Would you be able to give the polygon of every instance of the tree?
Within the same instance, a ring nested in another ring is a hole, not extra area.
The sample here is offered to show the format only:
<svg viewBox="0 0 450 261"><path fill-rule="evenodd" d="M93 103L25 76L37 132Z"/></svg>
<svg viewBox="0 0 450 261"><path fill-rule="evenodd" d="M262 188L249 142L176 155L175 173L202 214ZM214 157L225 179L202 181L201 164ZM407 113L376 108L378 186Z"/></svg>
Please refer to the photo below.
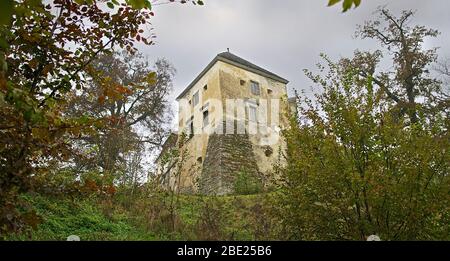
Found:
<svg viewBox="0 0 450 261"><path fill-rule="evenodd" d="M141 158L140 154L147 148L159 147L168 130L165 122L169 122L170 114L170 106L167 95L172 91L172 81L175 71L172 65L165 59L157 60L153 69L147 60L139 53L130 54L126 52L103 55L93 62L90 72L90 87L82 90L74 90L72 99L70 100L69 111L71 115L80 117L84 115L91 118L101 119L102 123L95 132L74 138L83 157L77 159L78 171L95 169L106 174L115 174L125 175L131 162ZM131 172L136 174L136 165ZM118 177L125 181L128 177ZM130 163L125 159L131 158Z"/></svg>
<svg viewBox="0 0 450 261"><path fill-rule="evenodd" d="M448 58L438 62L434 69L438 74L442 83L442 89L437 93L433 97L433 104L436 108L440 108L444 113L448 121L450 121L450 59Z"/></svg>
<svg viewBox="0 0 450 261"><path fill-rule="evenodd" d="M300 119L292 119L292 128L284 132L287 142L287 167L282 172L284 179L280 199L280 213L289 239L325 240L365 240L369 235L376 234L384 240L425 240L448 239L450 217L449 213L450 171L449 135L443 118L432 121L420 120L408 128L404 119L394 118L391 112L392 104L382 98L382 92L374 83L370 77L363 79L356 73L342 73L336 63L326 60L328 64L326 77L307 73L310 78L323 88L323 92L316 95L317 104L304 97L300 97L299 109ZM416 111L421 114L420 108Z"/></svg>
<svg viewBox="0 0 450 261"><path fill-rule="evenodd" d="M113 12L101 7L100 3L89 1L55 0L49 4L34 0L24 0L13 2L14 12L9 24L1 26L0 31L2 43L0 53L4 62L0 82L1 115L0 120L0 170L2 174L0 182L0 224L7 224L6 228L14 228L15 215L11 208L4 207L16 203L15 194L32 189L32 179L39 171L44 169L49 160L61 159L66 161L70 154L70 146L67 142L68 137L78 135L92 126L92 119L84 117L75 118L66 116L64 112L68 91L75 86L85 86L86 68L100 54L109 50L114 46L119 46L132 51L135 42L140 41L151 45L151 38L147 39L140 27L148 22L151 16L148 8L136 9L124 3Z"/></svg>
<svg viewBox="0 0 450 261"><path fill-rule="evenodd" d="M21 229L24 225L16 208L19 204L16 196L20 193L39 188L37 183L33 183L41 173L50 172L55 161L68 161L72 155L73 150L71 142L74 137L79 137L86 133L95 133L102 123L102 119L95 119L86 114L73 116L67 113L68 100L72 89L90 88L89 76L92 62L101 54L110 53L115 47L134 53L136 41L151 46L153 35L145 33L144 29L153 15L151 9L152 5L164 4L156 1L139 0L110 1L98 0L55 0L51 1L33 0L5 0L0 3L0 162L0 231ZM185 0L171 2L187 3ZM193 2L202 5L202 1Z"/></svg>
<svg viewBox="0 0 450 261"><path fill-rule="evenodd" d="M437 31L420 26L410 27L406 25L413 13L405 10L400 18L396 18L384 9L379 9L381 20L368 22L357 31L361 37L377 39L388 52L387 61L392 62L391 71L382 71L379 67L383 51L367 52L356 51L352 59L344 58L335 63L323 55L326 65L319 65L320 75L306 70L306 75L324 91L315 94L315 101L299 96L299 119L292 119L291 128L284 132L287 143L287 166L282 172L284 179L279 199L280 214L289 238L301 239L342 240L364 240L371 234L379 235L383 240L417 240L448 239L449 229L450 160L449 145L448 97L442 96L442 83L430 75L429 68L436 60L435 49L424 50L422 44L425 37L437 35ZM443 103L438 103L435 97L440 97ZM386 26L382 28L382 22L386 22Z"/></svg>
<svg viewBox="0 0 450 261"><path fill-rule="evenodd" d="M355 71L363 78L372 78L374 84L378 86L383 92L386 98L395 104L398 112L398 118L406 114L412 123L418 121L417 109L420 105L418 100L424 100L423 104L430 102L435 94L441 92L441 83L430 75L430 68L432 64L436 62L436 48L425 50L422 44L427 37L435 37L439 34L437 30L427 28L423 26L409 26L409 23L414 14L412 11L403 11L402 15L397 18L386 9L382 8L378 10L379 16L378 20L370 21L366 22L363 26L359 26L357 33L358 37L377 40L383 49L372 52L365 52L357 50L352 59L344 59L340 62L343 70ZM388 70L381 69L380 60L385 56L391 64Z"/></svg>

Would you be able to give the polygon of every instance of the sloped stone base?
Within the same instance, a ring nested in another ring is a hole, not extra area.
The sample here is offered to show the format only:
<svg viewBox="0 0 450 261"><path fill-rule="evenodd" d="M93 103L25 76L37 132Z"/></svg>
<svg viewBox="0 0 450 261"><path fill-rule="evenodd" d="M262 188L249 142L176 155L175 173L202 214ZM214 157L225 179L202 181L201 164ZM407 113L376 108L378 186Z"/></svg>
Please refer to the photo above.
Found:
<svg viewBox="0 0 450 261"><path fill-rule="evenodd" d="M234 193L234 185L238 174L244 172L248 175L256 177L259 179L261 178L255 158L252 145L247 134L213 134L209 136L205 160L203 163L202 173L199 182L200 193L207 195L225 195Z"/></svg>

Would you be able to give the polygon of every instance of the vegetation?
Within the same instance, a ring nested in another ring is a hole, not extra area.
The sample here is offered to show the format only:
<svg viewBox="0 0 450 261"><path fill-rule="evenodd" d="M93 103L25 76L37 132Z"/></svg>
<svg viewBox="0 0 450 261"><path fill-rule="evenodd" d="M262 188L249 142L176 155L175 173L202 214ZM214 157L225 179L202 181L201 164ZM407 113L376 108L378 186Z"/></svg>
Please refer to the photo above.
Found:
<svg viewBox="0 0 450 261"><path fill-rule="evenodd" d="M378 9L379 17L359 27L357 33L360 38L376 40L380 50L368 52L357 50L352 57L333 62L325 54L318 73L306 70L306 75L321 89L314 98L298 95L298 117L291 118L291 128L283 130L287 142L286 165L275 166L281 177L266 193L259 179L243 171L237 174L235 188L238 195L228 196L183 195L176 189L163 190L151 171L144 167L145 154L160 149L161 141L167 136L170 113L168 101L175 70L169 61L161 58L151 65L136 49L136 43L152 44L153 35L144 30L154 14L150 8L158 2L142 0L108 1L78 0L4 0L0 5L0 240L63 240L73 233L85 240L253 240L286 239L327 240L364 240L374 233L384 240L450 240L450 178L449 95L449 62L437 62L436 49L425 49L423 43L427 38L438 36L439 32L422 26L412 26L413 11L405 11L398 18L386 9ZM165 161L181 171L181 164L189 153L181 148L185 137L180 136L180 146ZM329 6L342 1L344 11L361 4L355 0L333 0ZM192 1L201 6L203 1Z"/></svg>
<svg viewBox="0 0 450 261"><path fill-rule="evenodd" d="M63 170L65 181L73 183L56 189L65 193L71 188L76 191L80 179L87 184L93 184L91 179L83 179L81 175L94 173L99 183L113 191L117 170L124 170L117 165L125 160L139 161L139 153L132 153L130 147L139 152L145 141L156 141L155 137L136 137L135 124L151 129L150 134L162 135L160 130L153 127L159 125L156 115L163 114L167 108L164 98L170 88L170 81L173 69L168 63L162 60L157 63L153 72L142 68L134 46L138 42L148 45L152 44L153 35L145 33L144 29L153 15L149 1L127 1L120 3L113 1L56 0L49 2L33 0L2 1L2 23L0 27L0 116L0 233L25 229L33 212L20 213L16 210L23 206L18 195L31 191L39 191L46 189L47 179L51 180ZM117 65L138 71L132 79L131 74L111 76L114 72L102 70L101 65L102 59L115 60ZM129 147L117 147L104 137L112 134L115 138L130 135L134 142L127 142ZM118 49L129 54L124 61L111 54ZM150 107L141 106L152 99ZM116 110L108 111L106 107L115 106ZM137 180L133 173L130 180Z"/></svg>
<svg viewBox="0 0 450 261"><path fill-rule="evenodd" d="M179 197L175 210L175 225L171 222L170 197L166 194L160 193L148 195L141 188L131 199L127 193L118 195L112 199L96 197L70 199L63 196L45 196L33 193L20 196L24 201L31 206L41 219L35 229L29 229L19 234L9 234L2 238L8 240L64 240L70 235L74 234L80 236L81 240L257 240L270 239L271 220L263 216L265 210L263 203L266 196L262 195L242 196L207 197L183 195Z"/></svg>
<svg viewBox="0 0 450 261"><path fill-rule="evenodd" d="M421 46L426 36L436 36L438 32L419 26L410 28L405 25L413 13L405 11L399 19L394 17L386 10L382 9L378 12L387 24L385 30L378 30L381 21L369 22L360 28L359 34L365 37L376 39L391 53L394 71L384 72L377 66L382 50L371 53L357 51L353 59L341 59L337 64L323 55L326 65L319 65L320 70L327 74L317 75L306 71L311 80L322 88L322 92L317 94L315 103L305 97L299 97L299 119L292 119L292 128L286 131L288 164L284 172L285 180L280 198L280 215L291 239L364 240L370 235L375 234L386 240L449 240L450 155L448 106L439 102L444 95L439 81L430 77L427 68L435 59L435 50L424 50Z"/></svg>
<svg viewBox="0 0 450 261"><path fill-rule="evenodd" d="M361 0L343 0L345 1L339 0L329 0L328 6L332 6L340 2L342 2L342 6L343 12L345 12L352 8L353 4L355 7L355 8L359 6L361 4Z"/></svg>
<svg viewBox="0 0 450 261"><path fill-rule="evenodd" d="M237 173L236 180L234 186L234 192L240 195L247 195L261 193L263 190L263 184L261 180L257 177L253 175L251 175L246 171L244 170Z"/></svg>

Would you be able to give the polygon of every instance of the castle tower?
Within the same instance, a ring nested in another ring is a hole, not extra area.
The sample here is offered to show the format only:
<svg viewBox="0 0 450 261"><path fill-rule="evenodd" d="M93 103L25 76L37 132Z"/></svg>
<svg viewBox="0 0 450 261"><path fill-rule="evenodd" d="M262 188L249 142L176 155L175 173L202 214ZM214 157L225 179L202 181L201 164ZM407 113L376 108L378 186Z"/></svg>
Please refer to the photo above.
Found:
<svg viewBox="0 0 450 261"><path fill-rule="evenodd" d="M174 134L169 138L157 160L159 178L164 185L185 193L220 194L230 194L235 192L237 179L243 177L258 181L264 185L276 176L274 165L283 164L282 152L286 149L280 131L288 126L287 116L289 109L286 86L287 80L229 52L224 52L217 55L206 67L177 98L179 104L178 125L178 135Z"/></svg>

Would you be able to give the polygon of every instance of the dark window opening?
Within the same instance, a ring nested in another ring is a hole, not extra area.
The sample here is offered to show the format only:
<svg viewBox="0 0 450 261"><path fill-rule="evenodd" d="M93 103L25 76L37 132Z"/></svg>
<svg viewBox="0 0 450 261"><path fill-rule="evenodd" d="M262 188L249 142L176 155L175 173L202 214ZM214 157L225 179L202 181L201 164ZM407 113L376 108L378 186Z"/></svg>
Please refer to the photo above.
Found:
<svg viewBox="0 0 450 261"><path fill-rule="evenodd" d="M207 85L204 85L203 90L206 91L208 87Z"/></svg>
<svg viewBox="0 0 450 261"><path fill-rule="evenodd" d="M190 131L189 136L192 137L194 136L194 124L192 120L190 123L190 126L189 127Z"/></svg>

